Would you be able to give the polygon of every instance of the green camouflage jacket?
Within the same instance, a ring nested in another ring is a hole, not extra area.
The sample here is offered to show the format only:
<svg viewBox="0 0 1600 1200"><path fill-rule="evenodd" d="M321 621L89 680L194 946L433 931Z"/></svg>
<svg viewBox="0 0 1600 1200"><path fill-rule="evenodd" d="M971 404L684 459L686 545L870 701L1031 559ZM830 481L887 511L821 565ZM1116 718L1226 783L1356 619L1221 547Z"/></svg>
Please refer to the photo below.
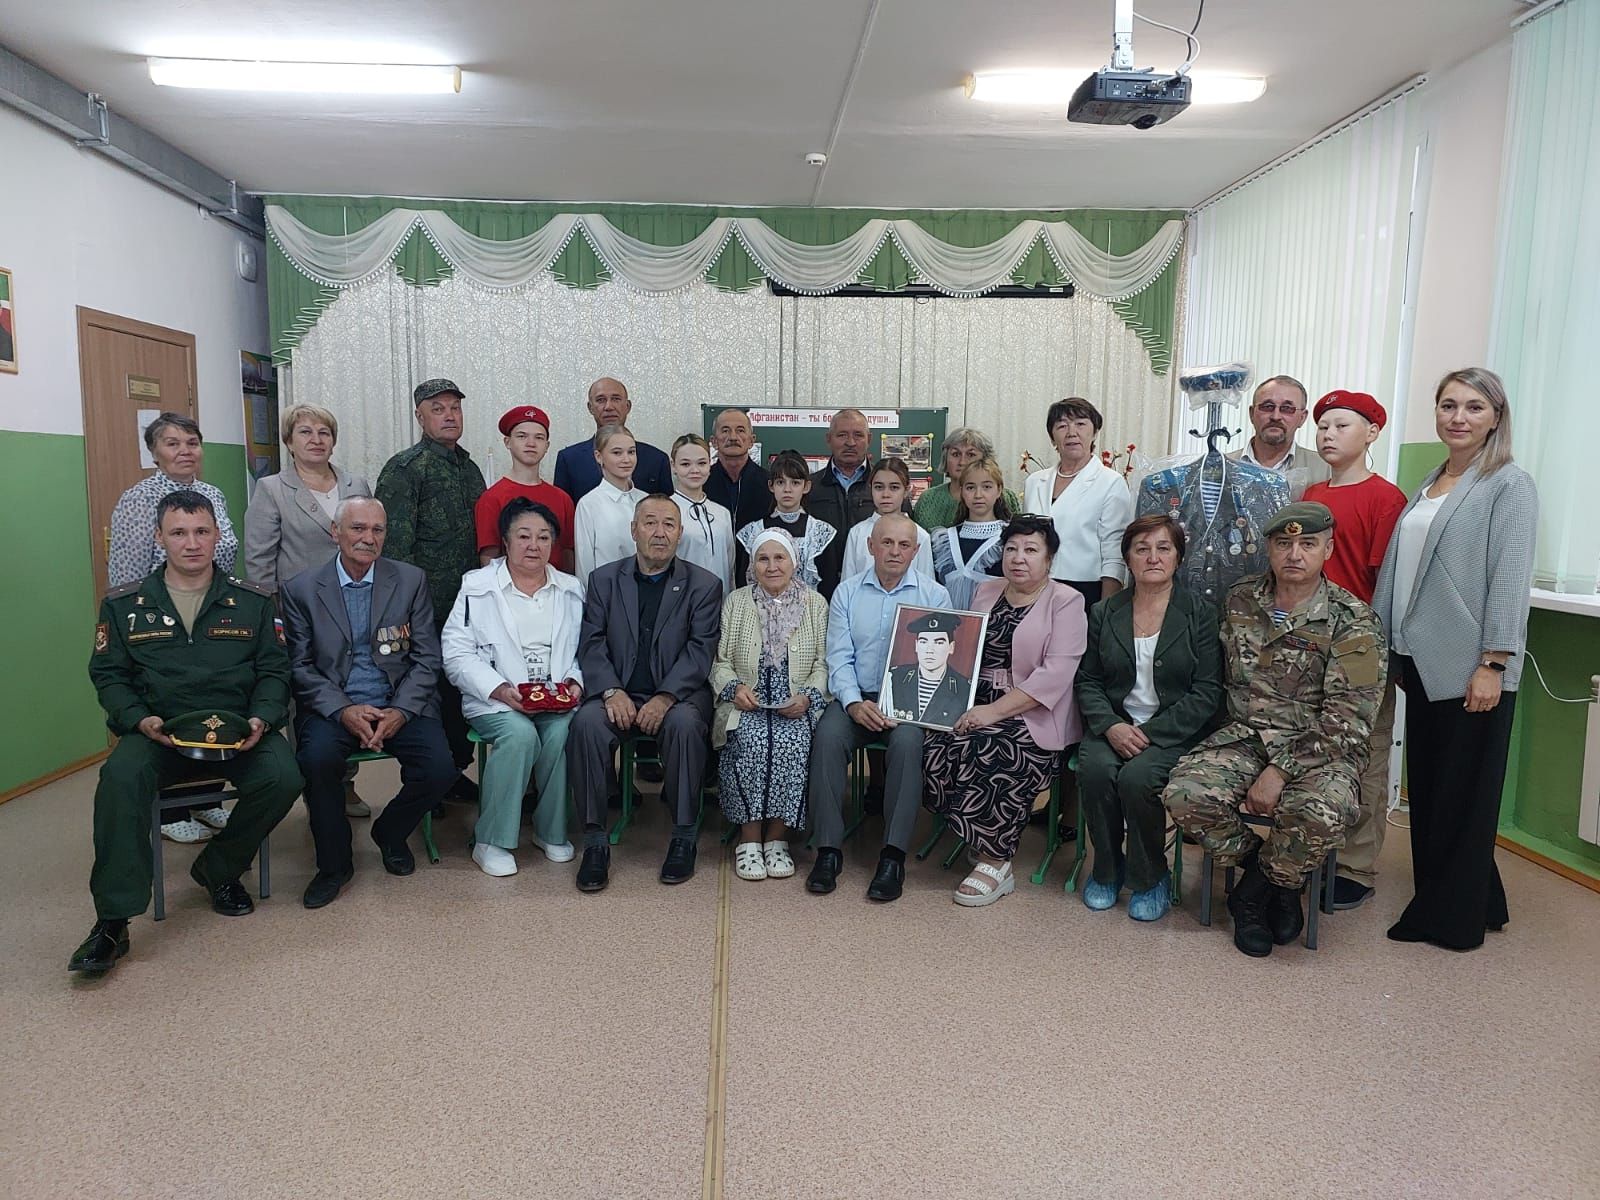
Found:
<svg viewBox="0 0 1600 1200"><path fill-rule="evenodd" d="M1371 729L1382 700L1387 651L1380 622L1369 607L1347 591L1324 580L1310 600L1295 609L1281 627L1272 622L1275 592L1270 572L1240 580L1228 593L1221 630L1226 680L1226 724L1202 744L1207 748L1259 737L1271 763L1292 780L1309 771L1340 763L1359 775L1366 760Z"/></svg>
<svg viewBox="0 0 1600 1200"><path fill-rule="evenodd" d="M426 573L435 613L442 617L451 611L464 573L479 566L474 523L474 506L486 488L480 469L459 445L451 449L425 438L393 456L382 469L374 493L386 509L387 528L384 556L418 566Z"/></svg>

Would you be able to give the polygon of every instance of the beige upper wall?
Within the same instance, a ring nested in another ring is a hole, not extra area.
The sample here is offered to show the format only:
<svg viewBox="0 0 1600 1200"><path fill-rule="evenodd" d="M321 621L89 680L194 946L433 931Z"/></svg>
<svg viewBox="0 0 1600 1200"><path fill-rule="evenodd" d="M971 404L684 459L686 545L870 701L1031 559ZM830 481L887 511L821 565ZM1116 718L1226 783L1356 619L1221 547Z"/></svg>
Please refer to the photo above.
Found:
<svg viewBox="0 0 1600 1200"><path fill-rule="evenodd" d="M1438 379L1449 370L1486 361L1493 294L1504 132L1509 94L1511 42L1509 35L1499 43L1431 79L1424 90L1424 117L1432 155L1404 430L1405 442L1435 440L1431 398Z"/></svg>
<svg viewBox="0 0 1600 1200"><path fill-rule="evenodd" d="M0 265L12 270L20 373L0 373L0 430L77 435L83 432L76 317L80 305L191 333L196 336L199 418L208 441L243 442L240 350L264 351L268 346L263 244L177 196L5 107L0 109L0 160L5 164L6 186L0 189ZM234 268L238 244L253 245L262 266L256 283L244 282Z"/></svg>

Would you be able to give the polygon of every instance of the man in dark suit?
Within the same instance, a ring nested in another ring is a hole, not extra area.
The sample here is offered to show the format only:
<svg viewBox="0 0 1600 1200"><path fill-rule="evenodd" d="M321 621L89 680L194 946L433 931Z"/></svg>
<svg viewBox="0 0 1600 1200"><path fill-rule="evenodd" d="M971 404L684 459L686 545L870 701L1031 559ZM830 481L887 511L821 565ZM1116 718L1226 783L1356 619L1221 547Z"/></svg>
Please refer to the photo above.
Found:
<svg viewBox="0 0 1600 1200"><path fill-rule="evenodd" d="M599 485L602 476L594 451L594 434L565 447L557 455L553 483L576 502ZM595 381L588 390L587 407L595 423L595 431L608 424L625 425L632 408L627 389L619 380L607 377ZM668 456L661 449L637 439L637 458L633 479L635 488L648 494L659 493L672 495L674 488Z"/></svg>
<svg viewBox="0 0 1600 1200"><path fill-rule="evenodd" d="M817 557L816 566L820 576L819 592L830 600L840 581L845 547L851 527L873 514L870 483L872 463L868 453L869 426L865 414L858 409L846 408L833 413L825 438L830 454L828 463L812 475L812 487L804 501L806 513L833 526L838 534Z"/></svg>
<svg viewBox="0 0 1600 1200"><path fill-rule="evenodd" d="M579 646L579 660L587 697L571 723L568 742L569 769L576 804L583 819L585 847L576 882L581 891L600 891L608 882L610 853L606 822L613 756L621 736L643 734L659 744L665 771L664 797L673 814L674 828L659 879L666 884L682 883L694 875L697 799L708 753L707 734L714 702L707 682L720 635L721 584L710 572L675 557L682 530L679 509L670 496L655 494L639 502L631 523L637 554L595 569L588 582Z"/></svg>
<svg viewBox="0 0 1600 1200"><path fill-rule="evenodd" d="M339 551L329 563L298 574L280 588L297 708L297 758L303 776L318 869L303 895L306 908L319 908L331 902L353 875L352 836L344 805L343 778L349 754L364 750L389 752L401 763L402 787L370 828L386 870L393 875L410 875L415 865L406 840L425 814L438 804L457 774L441 720L436 687L443 668L426 573L418 567L381 557L386 530L384 506L376 499L352 497L340 502L333 528Z"/></svg>
<svg viewBox="0 0 1600 1200"><path fill-rule="evenodd" d="M955 647L954 636L962 618L949 613L930 613L912 621L905 628L915 636L916 663L891 667L888 673L891 693L890 706L886 714L891 719L949 728L969 707L971 680L948 666Z"/></svg>

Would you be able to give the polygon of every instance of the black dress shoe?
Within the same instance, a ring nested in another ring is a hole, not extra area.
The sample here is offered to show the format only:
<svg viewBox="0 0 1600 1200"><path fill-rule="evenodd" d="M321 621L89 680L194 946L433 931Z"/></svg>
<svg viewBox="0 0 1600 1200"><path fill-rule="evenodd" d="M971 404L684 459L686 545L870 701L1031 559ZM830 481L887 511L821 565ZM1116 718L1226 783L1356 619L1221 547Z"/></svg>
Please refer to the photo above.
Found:
<svg viewBox="0 0 1600 1200"><path fill-rule="evenodd" d="M1295 941L1303 930L1305 921L1302 906L1300 889L1273 885L1268 897L1265 913L1267 924L1275 945L1286 945Z"/></svg>
<svg viewBox="0 0 1600 1200"><path fill-rule="evenodd" d="M824 848L817 851L816 859L806 881L806 889L815 894L829 894L835 890L838 876L842 868L842 852L838 849Z"/></svg>
<svg viewBox="0 0 1600 1200"><path fill-rule="evenodd" d="M89 935L76 950L69 961L69 971L95 975L103 974L112 969L118 959L128 953L129 947L128 923L126 919L101 919L96 921Z"/></svg>
<svg viewBox="0 0 1600 1200"><path fill-rule="evenodd" d="M212 910L221 916L238 916L250 914L254 911L254 905L247 891L236 879L209 888Z"/></svg>
<svg viewBox="0 0 1600 1200"><path fill-rule="evenodd" d="M415 869L415 859L406 842L402 841L394 844L386 844L374 838L380 852L380 857L385 870L392 875L405 876L412 874Z"/></svg>
<svg viewBox="0 0 1600 1200"><path fill-rule="evenodd" d="M1374 893L1374 889L1342 876L1335 876L1332 908L1337 911L1353 909L1367 901Z"/></svg>
<svg viewBox="0 0 1600 1200"><path fill-rule="evenodd" d="M881 857L875 874L867 890L867 896L871 901L888 902L898 899L902 894L905 869L903 861L887 857Z"/></svg>
<svg viewBox="0 0 1600 1200"><path fill-rule="evenodd" d="M1274 944L1273 933L1267 922L1266 911L1273 885L1265 878L1252 856L1241 878L1226 901L1234 922L1234 941L1237 949L1250 957L1266 957L1270 954Z"/></svg>
<svg viewBox="0 0 1600 1200"><path fill-rule="evenodd" d="M459 774L445 794L444 799L459 803L474 804L479 801L479 788L478 784L463 774Z"/></svg>
<svg viewBox="0 0 1600 1200"><path fill-rule="evenodd" d="M337 898L343 886L353 878L353 867L338 873L318 871L308 885L303 896L304 907L308 909L316 909L327 905Z"/></svg>
<svg viewBox="0 0 1600 1200"><path fill-rule="evenodd" d="M670 841L668 851L660 872L660 881L664 884L678 884L686 881L694 875L697 849L695 841L689 838L674 837Z"/></svg>
<svg viewBox="0 0 1600 1200"><path fill-rule="evenodd" d="M610 854L609 847L591 846L585 848L576 877L576 883L579 890L585 892L597 892L604 889L608 883Z"/></svg>

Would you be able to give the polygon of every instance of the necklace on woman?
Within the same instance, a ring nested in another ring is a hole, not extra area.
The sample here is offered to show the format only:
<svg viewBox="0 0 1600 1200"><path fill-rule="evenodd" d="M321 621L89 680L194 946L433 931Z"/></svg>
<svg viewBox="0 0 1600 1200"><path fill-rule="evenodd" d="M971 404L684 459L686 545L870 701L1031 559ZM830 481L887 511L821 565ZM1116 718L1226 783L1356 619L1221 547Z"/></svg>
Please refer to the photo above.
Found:
<svg viewBox="0 0 1600 1200"><path fill-rule="evenodd" d="M1058 467L1055 473L1057 478L1070 482L1079 475L1084 467L1080 467L1069 472L1064 472Z"/></svg>
<svg viewBox="0 0 1600 1200"><path fill-rule="evenodd" d="M1017 593L1014 597L1012 585L1008 585L1004 593L1006 601L1014 608L1021 608L1026 607L1035 601L1049 585L1051 581L1047 580L1030 593Z"/></svg>

